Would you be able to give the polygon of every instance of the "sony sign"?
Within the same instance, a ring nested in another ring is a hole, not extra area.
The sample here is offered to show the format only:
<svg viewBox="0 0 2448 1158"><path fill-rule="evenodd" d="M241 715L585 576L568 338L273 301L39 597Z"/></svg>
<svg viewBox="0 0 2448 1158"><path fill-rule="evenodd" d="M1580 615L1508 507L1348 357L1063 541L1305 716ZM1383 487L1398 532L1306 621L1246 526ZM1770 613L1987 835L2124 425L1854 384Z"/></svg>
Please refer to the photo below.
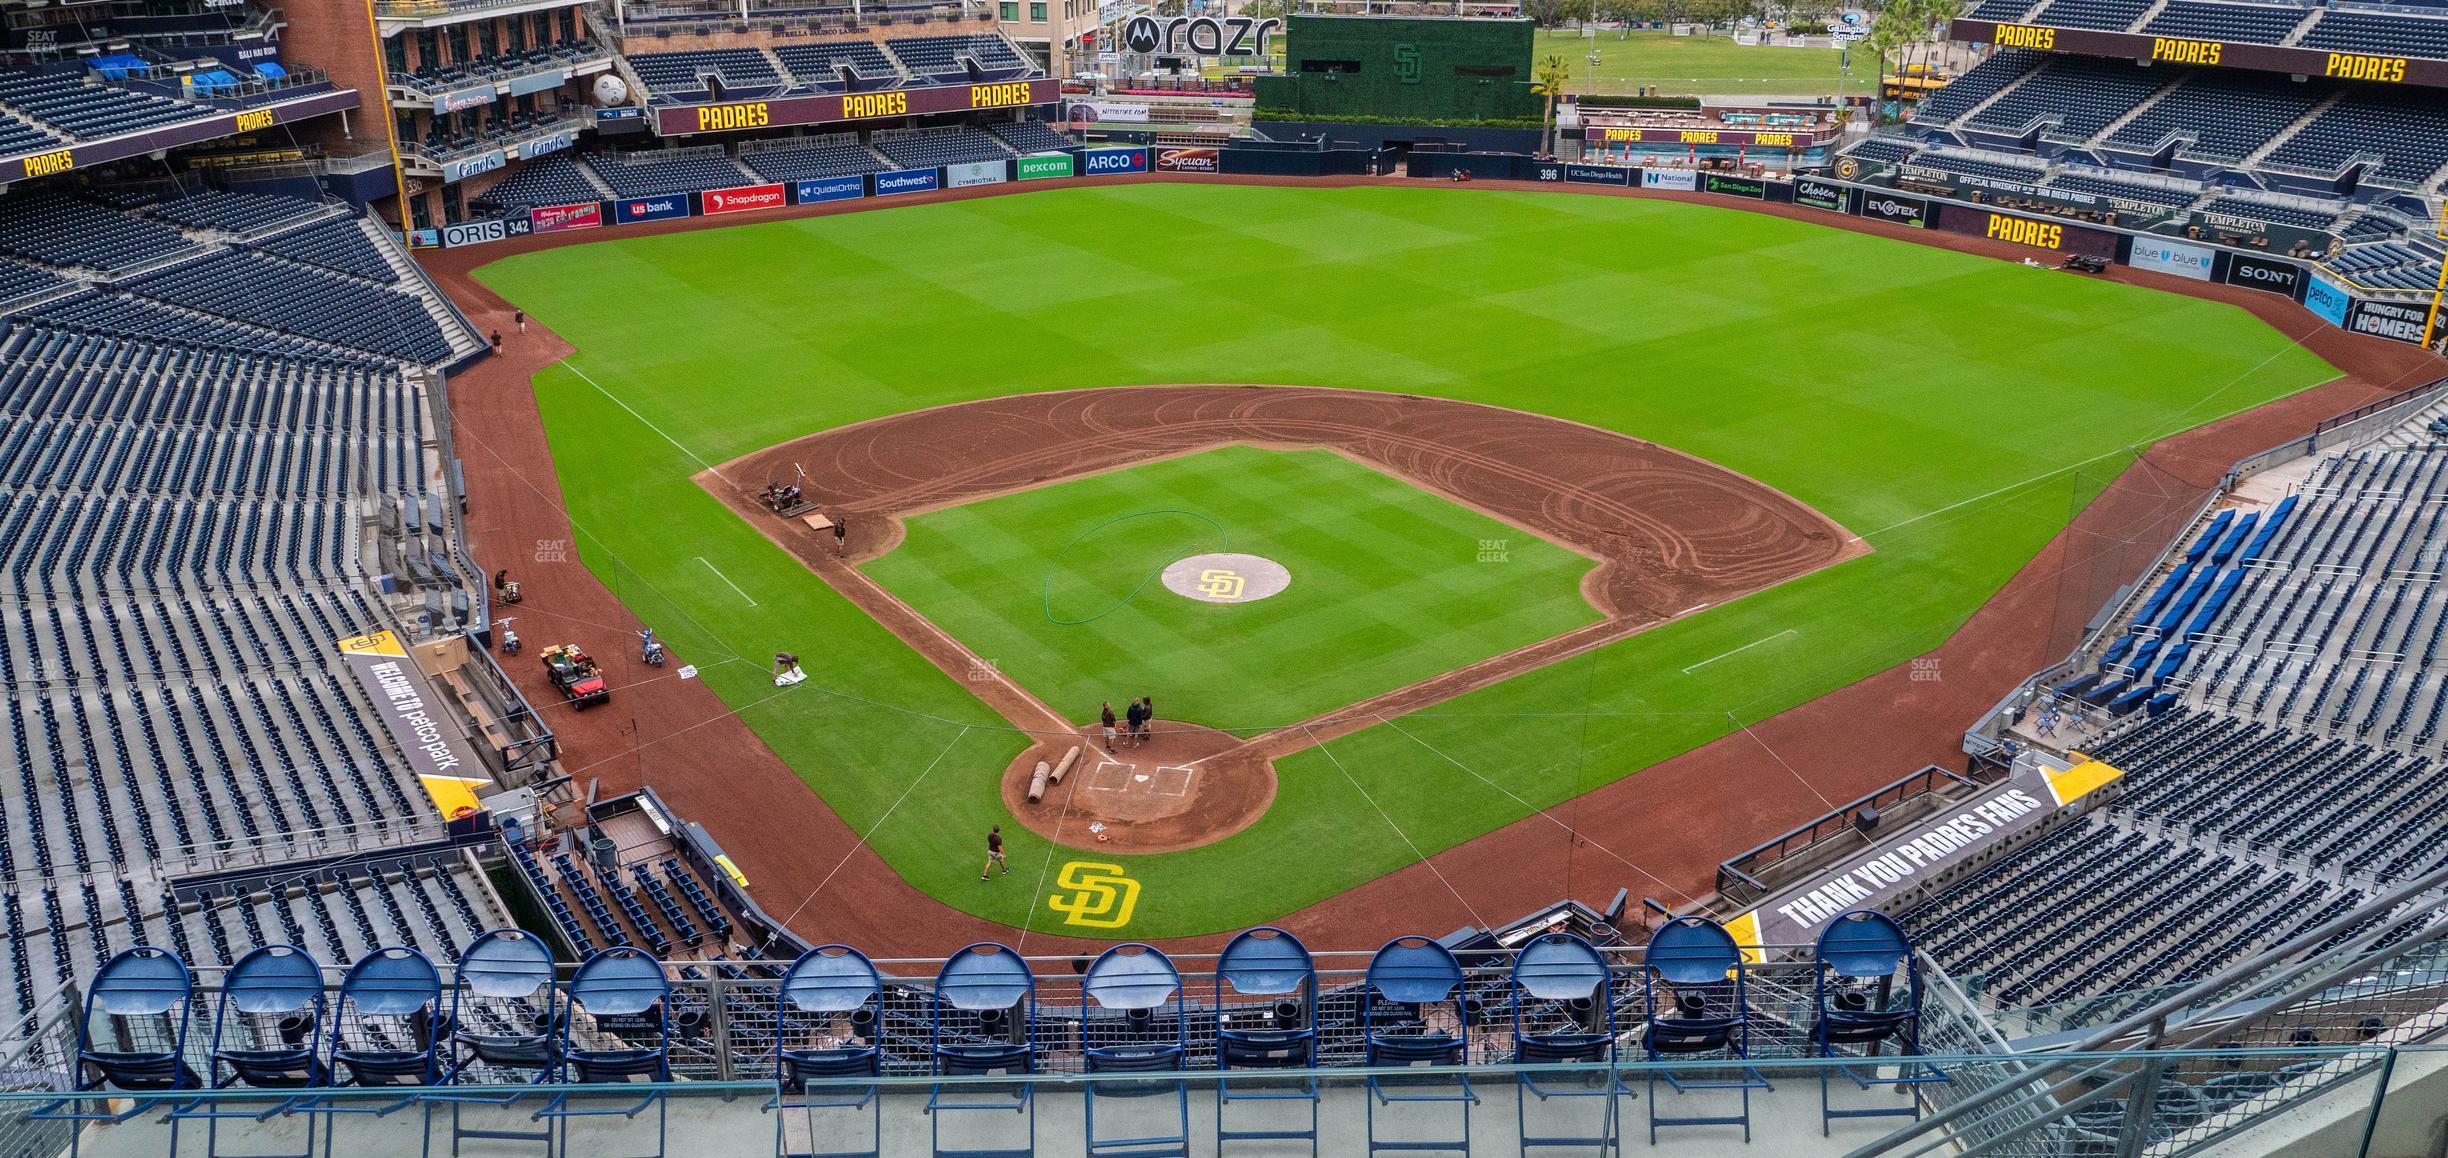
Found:
<svg viewBox="0 0 2448 1158"><path fill-rule="evenodd" d="M1192 55L1208 57L1266 55L1270 37L1284 26L1280 18L1257 19L1246 17L1184 17L1160 18L1142 15L1128 20L1121 35L1124 48L1130 52L1148 55Z"/></svg>

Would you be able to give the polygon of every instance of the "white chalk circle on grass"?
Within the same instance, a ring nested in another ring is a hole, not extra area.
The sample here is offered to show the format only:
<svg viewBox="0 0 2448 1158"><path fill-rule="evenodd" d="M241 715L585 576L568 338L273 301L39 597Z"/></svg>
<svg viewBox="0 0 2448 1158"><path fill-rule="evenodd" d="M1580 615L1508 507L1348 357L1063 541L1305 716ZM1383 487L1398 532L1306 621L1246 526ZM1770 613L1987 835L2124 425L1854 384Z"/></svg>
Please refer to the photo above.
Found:
<svg viewBox="0 0 2448 1158"><path fill-rule="evenodd" d="M1233 553L1210 553L1187 557L1170 564L1161 575L1166 588L1179 595L1202 602L1232 604L1253 602L1279 593L1287 588L1291 577L1285 567L1265 557Z"/></svg>

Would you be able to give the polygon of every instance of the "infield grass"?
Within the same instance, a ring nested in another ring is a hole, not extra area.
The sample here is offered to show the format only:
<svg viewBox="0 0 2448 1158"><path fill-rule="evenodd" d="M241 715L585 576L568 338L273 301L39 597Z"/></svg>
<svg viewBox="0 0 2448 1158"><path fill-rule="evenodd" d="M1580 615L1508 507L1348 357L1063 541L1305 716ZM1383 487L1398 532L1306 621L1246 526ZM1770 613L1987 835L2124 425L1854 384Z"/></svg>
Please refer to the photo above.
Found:
<svg viewBox="0 0 2448 1158"><path fill-rule="evenodd" d="M650 237L621 238L516 256L481 270L482 279L575 344L579 353L534 381L583 558L900 874L954 906L1018 927L1118 937L1200 934L1278 916L1915 656L1941 643L2148 442L2334 376L2322 362L2233 307L1730 209L1627 197L1438 187L1265 188L1166 183L1065 189ZM1795 496L1865 537L1873 553L1284 760L1270 813L1235 838L1183 853L1117 859L1143 884L1136 918L1121 930L1072 929L1023 881L1071 857L1008 821L995 781L1026 740L691 481L704 466L821 429L917 408L1026 391L1217 381L1389 389L1513 407L1614 429L1718 462ZM975 845L1002 821L1015 874L991 886L975 881ZM810 683L776 696L764 658L784 646L812 656ZM1604 881L1654 891L1637 869L1589 854Z"/></svg>
<svg viewBox="0 0 2448 1158"><path fill-rule="evenodd" d="M907 540L863 569L874 578L1075 723L1093 721L1101 702L1152 694L1167 718L1249 734L1287 725L1601 619L1578 589L1594 561L1325 450L1277 451L1233 445L932 512L909 520ZM1154 578L1174 559L1220 551L1263 556L1288 568L1292 585L1267 599L1237 604L1202 603L1174 593Z"/></svg>

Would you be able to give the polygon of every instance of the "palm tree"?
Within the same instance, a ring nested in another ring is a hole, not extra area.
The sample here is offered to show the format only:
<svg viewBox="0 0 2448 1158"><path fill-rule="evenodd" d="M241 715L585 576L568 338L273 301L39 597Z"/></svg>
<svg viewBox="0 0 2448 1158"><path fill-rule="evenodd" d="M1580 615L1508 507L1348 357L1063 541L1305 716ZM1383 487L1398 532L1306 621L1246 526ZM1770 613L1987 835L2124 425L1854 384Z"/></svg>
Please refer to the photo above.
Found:
<svg viewBox="0 0 2448 1158"><path fill-rule="evenodd" d="M1551 156L1555 154L1554 144L1556 104L1569 80L1570 70L1562 54L1551 54L1538 61L1533 68L1532 92L1545 98L1545 108L1542 139L1542 153Z"/></svg>

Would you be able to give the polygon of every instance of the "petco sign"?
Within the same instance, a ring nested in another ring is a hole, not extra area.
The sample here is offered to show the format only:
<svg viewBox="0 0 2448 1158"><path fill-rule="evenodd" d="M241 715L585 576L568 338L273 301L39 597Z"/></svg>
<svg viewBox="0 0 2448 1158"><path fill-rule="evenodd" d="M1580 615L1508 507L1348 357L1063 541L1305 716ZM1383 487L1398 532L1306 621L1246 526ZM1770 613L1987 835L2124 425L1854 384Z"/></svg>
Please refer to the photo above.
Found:
<svg viewBox="0 0 2448 1158"><path fill-rule="evenodd" d="M1124 50L1145 55L1266 56L1271 37L1284 26L1278 18L1255 19L1246 17L1178 17L1166 19L1139 15L1126 23L1121 37Z"/></svg>
<svg viewBox="0 0 2448 1158"><path fill-rule="evenodd" d="M787 204L784 186L779 183L705 191L701 196L702 211L709 215L777 208Z"/></svg>

